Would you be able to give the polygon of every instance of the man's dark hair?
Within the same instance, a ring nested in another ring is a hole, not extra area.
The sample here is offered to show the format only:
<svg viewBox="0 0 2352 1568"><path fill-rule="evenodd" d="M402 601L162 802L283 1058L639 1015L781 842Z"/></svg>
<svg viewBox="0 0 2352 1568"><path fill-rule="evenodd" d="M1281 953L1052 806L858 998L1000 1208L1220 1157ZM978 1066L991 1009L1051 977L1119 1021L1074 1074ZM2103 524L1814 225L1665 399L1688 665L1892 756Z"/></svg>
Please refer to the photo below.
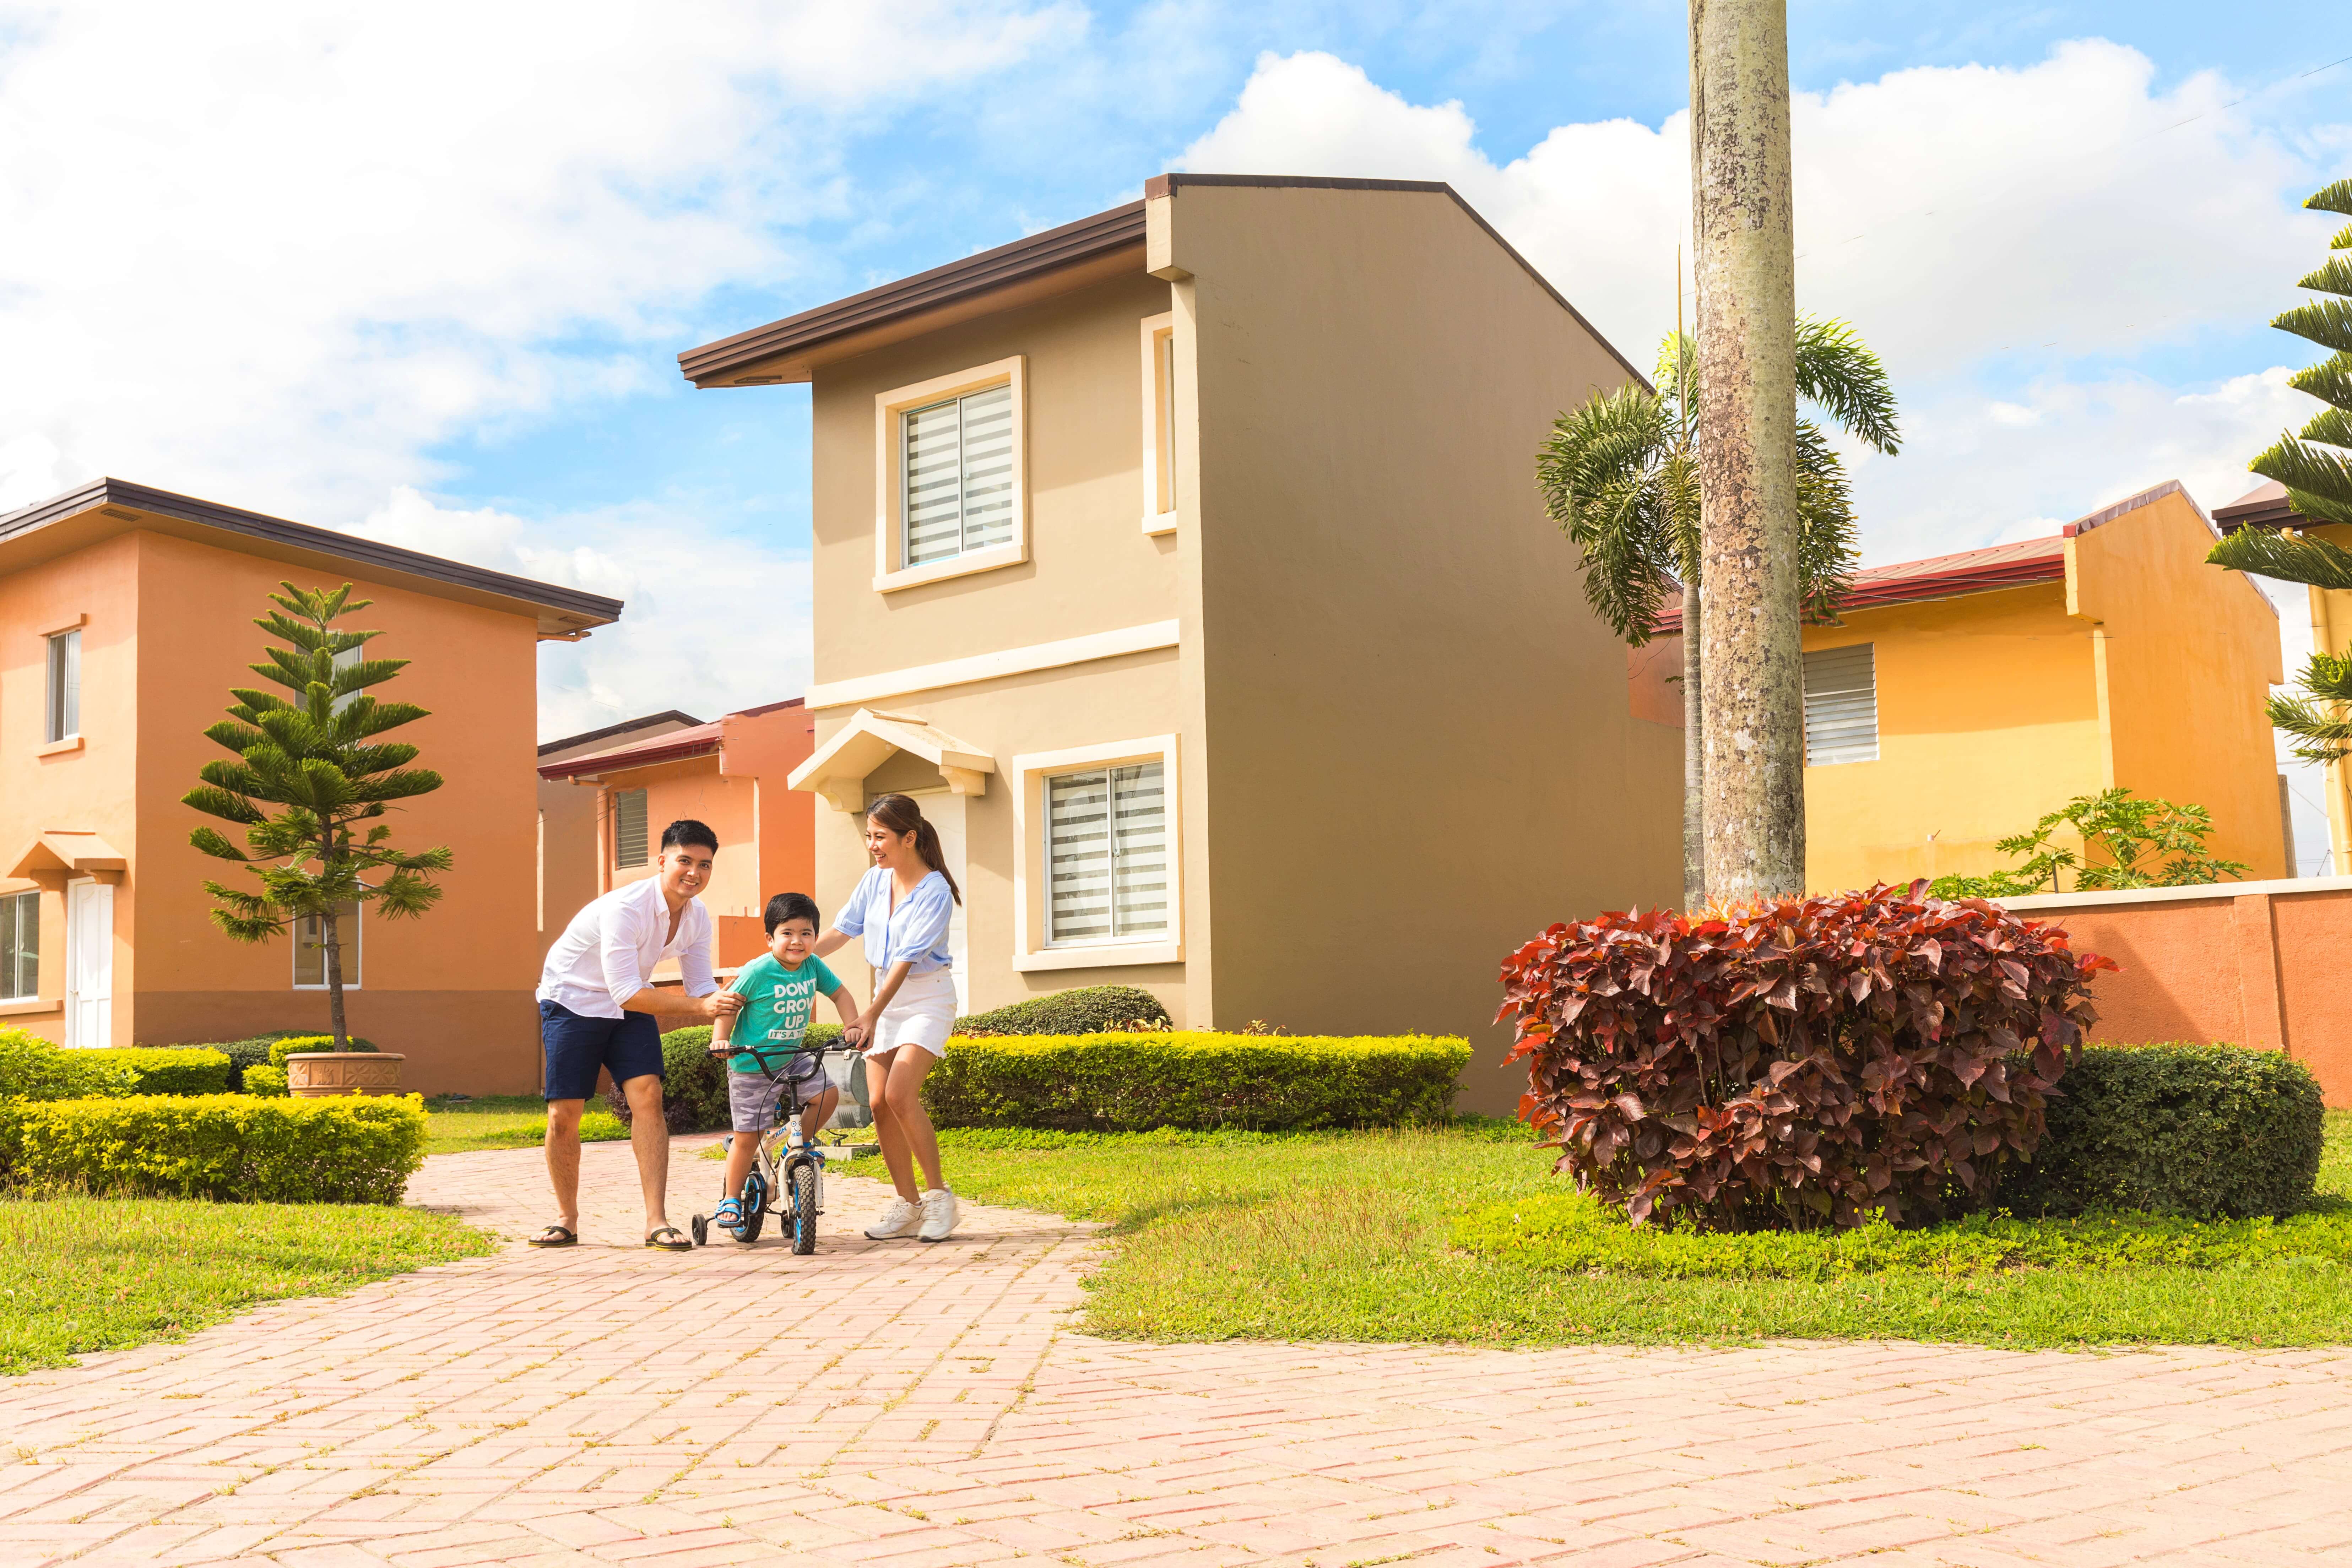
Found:
<svg viewBox="0 0 2352 1568"><path fill-rule="evenodd" d="M720 847L714 831L702 822L693 819L679 819L670 823L664 830L659 842L659 850L665 852L674 847L706 847L715 856Z"/></svg>
<svg viewBox="0 0 2352 1568"><path fill-rule="evenodd" d="M763 913L765 931L772 939L778 927L788 921L804 919L819 931L823 929L818 905L811 896L802 892L783 892L772 896L766 903Z"/></svg>

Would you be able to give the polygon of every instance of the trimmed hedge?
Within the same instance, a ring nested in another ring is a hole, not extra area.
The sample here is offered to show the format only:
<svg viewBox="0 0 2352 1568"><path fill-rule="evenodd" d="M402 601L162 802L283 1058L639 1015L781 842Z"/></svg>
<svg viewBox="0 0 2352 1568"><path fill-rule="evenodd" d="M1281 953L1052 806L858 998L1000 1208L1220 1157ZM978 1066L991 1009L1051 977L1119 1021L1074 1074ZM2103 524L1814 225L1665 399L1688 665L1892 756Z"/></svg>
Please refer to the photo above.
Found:
<svg viewBox="0 0 2352 1568"><path fill-rule="evenodd" d="M1460 1071L1471 1056L1465 1040L1449 1037L1255 1037L1196 1031L1055 1037L950 1038L943 1059L923 1083L925 1106L939 1127L1024 1127L1069 1131L1137 1131L1166 1127L1188 1129L1297 1130L1438 1121L1449 1118Z"/></svg>
<svg viewBox="0 0 2352 1568"><path fill-rule="evenodd" d="M2311 1205L2324 1140L2324 1100L2307 1066L2283 1054L2222 1044L2086 1047L2048 1100L2046 1134L2028 1163L2011 1167L2000 1192L2000 1204L2019 1215L2072 1215L2101 1210L2122 1210L2201 1219L2293 1215Z"/></svg>
<svg viewBox="0 0 2352 1568"><path fill-rule="evenodd" d="M112 1051L68 1050L41 1037L19 1029L0 1027L0 1100L47 1101L131 1095L138 1076L128 1063L109 1059L119 1054Z"/></svg>
<svg viewBox="0 0 2352 1568"><path fill-rule="evenodd" d="M244 1039L222 1042L191 1042L175 1048L215 1050L226 1056L229 1062L227 1088L231 1093L246 1089L243 1075L250 1068L271 1064L271 1047L281 1041L298 1038L316 1039L320 1037L314 1029L269 1031ZM353 1037L350 1048L355 1051L373 1051L379 1048L364 1039Z"/></svg>
<svg viewBox="0 0 2352 1568"><path fill-rule="evenodd" d="M278 1101L236 1094L182 1098L152 1096L0 1104L0 1179L17 1186L74 1185L98 1192L267 1202L395 1204L424 1157L427 1122L419 1097L352 1097Z"/></svg>
<svg viewBox="0 0 2352 1568"><path fill-rule="evenodd" d="M263 1063L246 1068L242 1073L243 1092L248 1095L264 1098L290 1098L289 1075L286 1068Z"/></svg>
<svg viewBox="0 0 2352 1568"><path fill-rule="evenodd" d="M332 1035L281 1036L268 1046L267 1055L268 1065L283 1069L289 1057L295 1055L333 1053L337 1050ZM352 1053L377 1054L377 1047L362 1038L352 1037L343 1049Z"/></svg>
<svg viewBox="0 0 2352 1568"><path fill-rule="evenodd" d="M108 1064L128 1068L133 1076L130 1092L135 1095L194 1096L230 1092L231 1065L228 1056L217 1049L200 1047L136 1047L83 1052Z"/></svg>
<svg viewBox="0 0 2352 1568"><path fill-rule="evenodd" d="M728 1130L732 1123L727 1088L727 1058L714 1058L708 1052L713 1031L709 1026L692 1026L662 1035L664 1064L663 1106L665 1121L672 1134ZM600 1096L606 1107L625 1129L631 1122L630 1109L615 1087ZM832 1044L842 1034L839 1024L810 1024L803 1037L811 1044Z"/></svg>
<svg viewBox="0 0 2352 1568"><path fill-rule="evenodd" d="M957 1020L954 1031L957 1035L1071 1036L1128 1032L1139 1023L1166 1026L1171 1021L1164 1006L1151 993L1134 986L1109 984L1077 988L1030 999Z"/></svg>

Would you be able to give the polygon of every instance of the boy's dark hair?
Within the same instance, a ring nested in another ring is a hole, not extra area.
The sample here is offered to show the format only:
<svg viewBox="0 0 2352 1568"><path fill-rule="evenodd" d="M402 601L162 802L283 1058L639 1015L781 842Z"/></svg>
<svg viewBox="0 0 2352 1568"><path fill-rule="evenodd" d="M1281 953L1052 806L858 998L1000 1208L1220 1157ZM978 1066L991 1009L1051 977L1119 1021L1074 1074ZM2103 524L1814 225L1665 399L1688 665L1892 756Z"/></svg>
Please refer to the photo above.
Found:
<svg viewBox="0 0 2352 1568"><path fill-rule="evenodd" d="M665 852L674 847L700 847L708 848L715 857L720 847L714 831L702 822L693 819L679 819L670 823L664 830L659 842L659 850Z"/></svg>
<svg viewBox="0 0 2352 1568"><path fill-rule="evenodd" d="M779 926L788 921L804 919L819 931L823 929L818 905L811 896L802 892L783 892L772 896L765 905L763 917L766 933L772 938Z"/></svg>

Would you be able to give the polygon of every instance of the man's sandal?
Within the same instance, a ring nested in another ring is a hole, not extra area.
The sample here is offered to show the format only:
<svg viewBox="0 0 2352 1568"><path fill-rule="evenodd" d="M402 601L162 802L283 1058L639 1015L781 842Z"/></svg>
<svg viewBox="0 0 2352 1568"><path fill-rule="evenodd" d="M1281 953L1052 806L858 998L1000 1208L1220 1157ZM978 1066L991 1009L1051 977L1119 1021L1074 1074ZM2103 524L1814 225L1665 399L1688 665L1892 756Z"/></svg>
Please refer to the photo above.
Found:
<svg viewBox="0 0 2352 1568"><path fill-rule="evenodd" d="M574 1246L578 1239L574 1231L559 1224L550 1224L540 1234L528 1239L528 1245L534 1247L555 1247Z"/></svg>
<svg viewBox="0 0 2352 1568"><path fill-rule="evenodd" d="M692 1242L674 1226L666 1225L649 1233L645 1239L645 1247L673 1252L690 1252L693 1247ZM659 1239L665 1237L674 1238L669 1240Z"/></svg>

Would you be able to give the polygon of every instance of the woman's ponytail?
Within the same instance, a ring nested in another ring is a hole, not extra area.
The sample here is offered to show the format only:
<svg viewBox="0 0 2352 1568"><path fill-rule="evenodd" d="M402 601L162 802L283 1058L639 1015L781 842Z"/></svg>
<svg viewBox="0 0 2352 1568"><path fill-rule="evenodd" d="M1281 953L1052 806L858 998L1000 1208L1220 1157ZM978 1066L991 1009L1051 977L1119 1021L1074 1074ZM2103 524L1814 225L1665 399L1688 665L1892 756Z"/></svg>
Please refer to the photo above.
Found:
<svg viewBox="0 0 2352 1568"><path fill-rule="evenodd" d="M961 890L946 866L943 849L936 826L925 817L917 803L907 795L892 793L877 797L866 808L866 816L895 836L914 835L917 853L930 870L940 873L946 881L955 902L961 904Z"/></svg>

